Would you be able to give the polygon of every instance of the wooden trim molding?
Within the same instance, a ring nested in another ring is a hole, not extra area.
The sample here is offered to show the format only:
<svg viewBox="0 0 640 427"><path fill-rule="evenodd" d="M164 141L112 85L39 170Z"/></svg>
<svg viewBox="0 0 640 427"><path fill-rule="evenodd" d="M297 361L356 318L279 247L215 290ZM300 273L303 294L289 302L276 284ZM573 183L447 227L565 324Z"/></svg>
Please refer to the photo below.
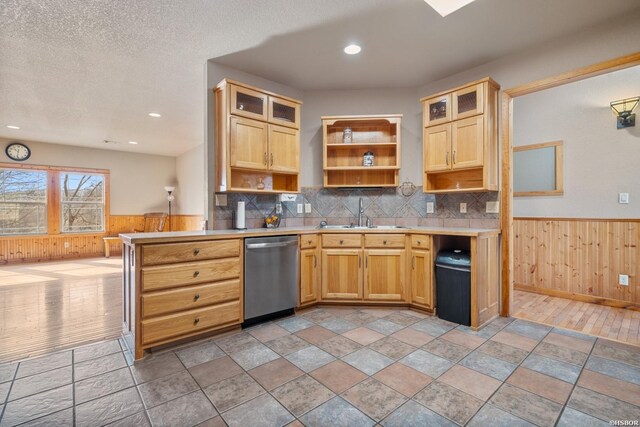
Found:
<svg viewBox="0 0 640 427"><path fill-rule="evenodd" d="M512 206L513 200L512 187L513 183L512 179L513 111L513 98L610 72L634 66L640 64L640 51L631 54L577 69L508 89L502 93L501 112L501 141L502 149L501 202L502 264L501 285L502 297L501 316L510 316L512 298L513 280L513 225Z"/></svg>
<svg viewBox="0 0 640 427"><path fill-rule="evenodd" d="M513 289L528 292L573 300L583 302L619 308L635 310L636 311L640 311L640 304L636 303L617 300L574 293L565 291L549 289L543 289L531 286L523 285L515 283Z"/></svg>

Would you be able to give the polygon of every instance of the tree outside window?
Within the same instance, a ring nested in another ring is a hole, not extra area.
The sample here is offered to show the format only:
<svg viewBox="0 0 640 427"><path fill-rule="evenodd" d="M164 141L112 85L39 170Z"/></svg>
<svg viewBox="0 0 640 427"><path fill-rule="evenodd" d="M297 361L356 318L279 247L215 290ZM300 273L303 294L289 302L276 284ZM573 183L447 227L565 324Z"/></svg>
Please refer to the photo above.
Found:
<svg viewBox="0 0 640 427"><path fill-rule="evenodd" d="M62 221L62 232L100 232L105 230L105 187L104 183L105 179L103 175L91 175L76 173L60 173L60 189Z"/></svg>
<svg viewBox="0 0 640 427"><path fill-rule="evenodd" d="M47 175L46 171L0 168L0 235L47 234Z"/></svg>

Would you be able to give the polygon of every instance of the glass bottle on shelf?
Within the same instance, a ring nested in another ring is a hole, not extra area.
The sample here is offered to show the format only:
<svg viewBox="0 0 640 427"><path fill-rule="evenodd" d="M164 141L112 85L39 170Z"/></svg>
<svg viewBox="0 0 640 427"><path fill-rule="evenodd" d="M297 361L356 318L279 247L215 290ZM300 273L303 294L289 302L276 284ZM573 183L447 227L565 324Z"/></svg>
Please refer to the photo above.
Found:
<svg viewBox="0 0 640 427"><path fill-rule="evenodd" d="M348 127L344 129L343 134L343 143L346 144L351 144L352 142L352 129L349 127Z"/></svg>

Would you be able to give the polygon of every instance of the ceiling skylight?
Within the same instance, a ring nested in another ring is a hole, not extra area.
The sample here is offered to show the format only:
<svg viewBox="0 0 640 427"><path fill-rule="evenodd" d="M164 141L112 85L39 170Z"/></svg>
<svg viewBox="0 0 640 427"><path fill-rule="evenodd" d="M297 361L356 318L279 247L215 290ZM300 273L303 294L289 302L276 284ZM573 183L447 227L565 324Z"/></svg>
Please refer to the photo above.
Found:
<svg viewBox="0 0 640 427"><path fill-rule="evenodd" d="M443 17L445 17L450 14L471 3L476 0L425 0L425 2L431 6L435 10Z"/></svg>

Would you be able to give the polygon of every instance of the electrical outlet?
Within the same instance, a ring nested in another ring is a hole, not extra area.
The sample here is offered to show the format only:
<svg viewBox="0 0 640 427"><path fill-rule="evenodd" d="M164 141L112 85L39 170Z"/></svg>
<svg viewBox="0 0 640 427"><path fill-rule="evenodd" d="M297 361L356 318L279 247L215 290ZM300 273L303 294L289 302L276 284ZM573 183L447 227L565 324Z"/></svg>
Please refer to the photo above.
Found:
<svg viewBox="0 0 640 427"><path fill-rule="evenodd" d="M486 213L499 213L499 202L497 201L487 201L486 204Z"/></svg>
<svg viewBox="0 0 640 427"><path fill-rule="evenodd" d="M299 203L301 204L297 204L297 212L298 214L302 214L303 212L303 204Z"/></svg>
<svg viewBox="0 0 640 427"><path fill-rule="evenodd" d="M282 193L284 194L280 194L280 202L289 202L296 201L297 195L295 194L290 194Z"/></svg>
<svg viewBox="0 0 640 427"><path fill-rule="evenodd" d="M430 212L431 214L434 213L434 202L427 202L427 211L425 211L429 214Z"/></svg>
<svg viewBox="0 0 640 427"><path fill-rule="evenodd" d="M310 203L305 203L304 207L305 209L305 213L310 213L312 212L311 205Z"/></svg>
<svg viewBox="0 0 640 427"><path fill-rule="evenodd" d="M275 207L276 214L282 214L282 205L281 203L277 203Z"/></svg>
<svg viewBox="0 0 640 427"><path fill-rule="evenodd" d="M70 245L68 241L67 243L65 240L64 244L64 248L66 249L69 248Z"/></svg>
<svg viewBox="0 0 640 427"><path fill-rule="evenodd" d="M619 197L618 202L621 204L629 204L629 193L619 193Z"/></svg>
<svg viewBox="0 0 640 427"><path fill-rule="evenodd" d="M218 206L227 206L227 195L225 194L216 194L215 197L215 205Z"/></svg>
<svg viewBox="0 0 640 427"><path fill-rule="evenodd" d="M619 285L624 286L628 286L629 284L629 276L620 274L619 277Z"/></svg>
<svg viewBox="0 0 640 427"><path fill-rule="evenodd" d="M465 203L460 203L460 213L467 213L467 204Z"/></svg>

